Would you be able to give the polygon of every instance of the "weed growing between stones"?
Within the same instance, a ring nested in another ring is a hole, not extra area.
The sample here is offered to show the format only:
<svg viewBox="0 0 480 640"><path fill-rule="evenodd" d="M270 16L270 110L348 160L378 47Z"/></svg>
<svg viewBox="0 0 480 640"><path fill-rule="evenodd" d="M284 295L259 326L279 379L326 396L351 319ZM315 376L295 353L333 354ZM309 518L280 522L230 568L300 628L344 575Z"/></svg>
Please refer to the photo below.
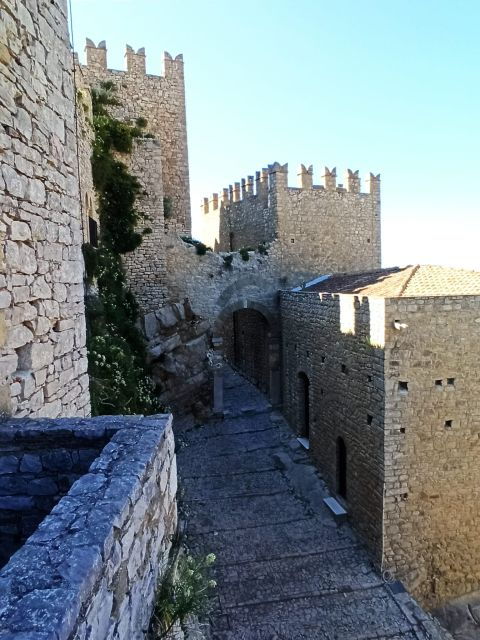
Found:
<svg viewBox="0 0 480 640"><path fill-rule="evenodd" d="M254 251L255 250L249 247L244 247L239 250L239 253L243 261L249 261L250 255L249 257L249 252L252 251Z"/></svg>
<svg viewBox="0 0 480 640"><path fill-rule="evenodd" d="M210 570L215 560L215 555L211 553L204 557L196 557L180 554L168 569L158 589L151 623L150 640L159 640L166 638L175 625L183 625L190 616L202 617L209 611L210 598L212 591L216 586L216 582L209 577Z"/></svg>
<svg viewBox="0 0 480 640"><path fill-rule="evenodd" d="M232 268L233 256L232 254L228 254L223 256L223 259L225 267L228 269Z"/></svg>
<svg viewBox="0 0 480 640"><path fill-rule="evenodd" d="M121 262L121 255L138 247L142 241L142 235L148 233L148 228L142 234L135 231L141 219L135 207L135 201L140 189L140 183L115 156L115 152L131 153L133 139L141 134L141 126L147 123L137 121L137 127L132 127L108 115L107 106L117 104L112 83L103 83L100 89L92 91L94 139L92 159L93 179L98 198L100 223L100 241L98 249L88 244L83 247L87 284L93 285L86 297L87 342L92 410L92 415L113 414L149 414L159 412L161 408L154 392L154 386L146 369L146 356L144 340L136 325L138 309L134 296L127 288L125 275Z"/></svg>
<svg viewBox="0 0 480 640"><path fill-rule="evenodd" d="M212 248L207 246L202 242L194 239L188 236L182 236L182 240L186 243L195 246L197 255L201 255L199 256L205 255L207 251L212 251Z"/></svg>

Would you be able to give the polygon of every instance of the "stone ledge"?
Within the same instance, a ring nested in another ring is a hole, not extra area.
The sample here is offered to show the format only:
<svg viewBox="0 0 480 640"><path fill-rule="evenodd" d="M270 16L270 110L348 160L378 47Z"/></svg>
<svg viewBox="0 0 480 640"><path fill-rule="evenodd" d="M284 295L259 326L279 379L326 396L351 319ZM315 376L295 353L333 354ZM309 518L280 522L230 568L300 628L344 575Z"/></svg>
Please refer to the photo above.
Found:
<svg viewBox="0 0 480 640"><path fill-rule="evenodd" d="M0 428L2 435L9 429L14 436L26 429L30 436L66 432L82 438L99 437L111 432L114 436L90 466L89 472L76 481L18 552L14 554L0 573L0 638L15 640L25 638L53 638L60 640L83 638L87 632L97 640L108 637L123 638L140 637L148 624L157 578L168 557L171 535L176 529L176 471L171 416L102 417L89 420L81 419L15 421Z"/></svg>

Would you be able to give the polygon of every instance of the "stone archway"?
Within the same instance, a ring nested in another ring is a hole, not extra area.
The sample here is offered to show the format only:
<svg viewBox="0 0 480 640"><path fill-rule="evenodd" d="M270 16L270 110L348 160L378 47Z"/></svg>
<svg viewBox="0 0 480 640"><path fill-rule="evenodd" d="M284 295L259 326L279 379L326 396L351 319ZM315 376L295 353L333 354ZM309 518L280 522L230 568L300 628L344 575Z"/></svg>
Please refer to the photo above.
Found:
<svg viewBox="0 0 480 640"><path fill-rule="evenodd" d="M281 401L280 368L280 336L278 316L262 303L246 299L241 299L228 304L220 313L214 325L214 334L217 344L221 343L226 359L267 394L271 402L275 406L279 405Z"/></svg>

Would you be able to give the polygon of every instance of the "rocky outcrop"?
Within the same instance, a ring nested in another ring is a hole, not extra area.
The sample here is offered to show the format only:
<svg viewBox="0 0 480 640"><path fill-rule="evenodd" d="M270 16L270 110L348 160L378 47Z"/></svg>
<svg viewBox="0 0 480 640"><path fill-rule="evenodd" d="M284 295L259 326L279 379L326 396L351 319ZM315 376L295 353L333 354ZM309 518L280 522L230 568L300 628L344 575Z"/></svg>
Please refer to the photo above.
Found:
<svg viewBox="0 0 480 640"><path fill-rule="evenodd" d="M159 388L161 402L178 412L192 411L197 414L205 412L210 403L210 378L207 354L210 347L211 335L210 323L194 314L188 298L181 302L170 303L144 316L144 330L148 343L148 355L152 376Z"/></svg>

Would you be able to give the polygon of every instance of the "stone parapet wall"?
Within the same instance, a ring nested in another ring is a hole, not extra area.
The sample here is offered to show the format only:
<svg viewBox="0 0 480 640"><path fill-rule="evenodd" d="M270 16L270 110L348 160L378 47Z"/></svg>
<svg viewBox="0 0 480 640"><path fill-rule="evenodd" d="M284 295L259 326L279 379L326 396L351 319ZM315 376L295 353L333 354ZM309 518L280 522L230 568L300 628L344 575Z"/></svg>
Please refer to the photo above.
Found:
<svg viewBox="0 0 480 640"><path fill-rule="evenodd" d="M382 313L383 299L379 309L365 298L360 300L355 296L321 296L317 293L283 292L281 297L282 348L283 360L283 410L290 425L299 435L305 435L305 376L308 381L309 429L310 451L321 469L328 486L334 495L339 494L337 438L342 438L346 447L346 492L345 503L354 524L379 566L382 558L383 463L384 441L383 431L384 409L384 366L383 349L371 343L370 332L375 325L375 316Z"/></svg>
<svg viewBox="0 0 480 640"><path fill-rule="evenodd" d="M384 566L403 579L412 592L426 606L436 606L451 598L480 588L480 552L478 541L480 514L478 491L480 484L480 380L478 374L478 364L480 360L480 296L438 296L390 299L386 301L385 378L386 409L385 414L385 493L384 516ZM395 321L405 326L399 330L394 328Z"/></svg>
<svg viewBox="0 0 480 640"><path fill-rule="evenodd" d="M78 478L87 472L91 463L97 456L116 430L100 428L95 423L85 423L81 429L73 429L70 422L62 420L55 422L35 421L22 419L14 424L0 428L0 566L4 565L9 558L35 530L40 522L44 518Z"/></svg>
<svg viewBox="0 0 480 640"><path fill-rule="evenodd" d="M0 232L2 244L0 256L0 403L2 411L8 415L44 417L89 415L89 401L85 336L82 243L82 220L80 215L72 63L67 26L66 0L32 4L23 0L5 0L0 7Z"/></svg>
<svg viewBox="0 0 480 640"><path fill-rule="evenodd" d="M104 417L83 421L64 420L54 422L41 421L33 423L38 434L62 428L66 437L99 439L116 432L91 465L88 473L77 480L20 550L16 552L0 573L0 636L13 640L55 638L59 640L139 640L144 638L148 628L156 585L165 568L177 521L176 502L177 481L171 416ZM17 428L8 424L0 433Z"/></svg>

